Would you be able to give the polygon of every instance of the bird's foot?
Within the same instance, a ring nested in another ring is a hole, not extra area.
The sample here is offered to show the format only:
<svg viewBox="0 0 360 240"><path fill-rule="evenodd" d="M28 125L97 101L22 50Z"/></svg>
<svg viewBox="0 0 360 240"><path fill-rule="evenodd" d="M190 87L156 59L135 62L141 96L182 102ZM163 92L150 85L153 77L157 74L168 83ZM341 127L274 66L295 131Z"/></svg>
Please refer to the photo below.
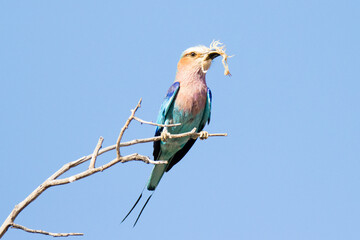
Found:
<svg viewBox="0 0 360 240"><path fill-rule="evenodd" d="M164 129L161 133L161 140L162 142L166 142L170 136L170 135L166 128L164 128Z"/></svg>
<svg viewBox="0 0 360 240"><path fill-rule="evenodd" d="M208 138L209 134L209 133L205 131L202 131L198 134L200 134L199 138L201 139L199 140L204 140Z"/></svg>

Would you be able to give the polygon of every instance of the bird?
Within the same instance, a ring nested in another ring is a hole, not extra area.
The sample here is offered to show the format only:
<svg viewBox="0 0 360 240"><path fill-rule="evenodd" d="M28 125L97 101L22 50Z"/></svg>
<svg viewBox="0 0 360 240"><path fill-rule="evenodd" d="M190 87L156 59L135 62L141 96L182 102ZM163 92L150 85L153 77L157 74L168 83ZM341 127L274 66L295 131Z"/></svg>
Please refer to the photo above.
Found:
<svg viewBox="0 0 360 240"><path fill-rule="evenodd" d="M155 136L161 136L161 140L153 142L153 152L154 160L162 160L168 162L165 164L156 164L153 169L146 187L146 191L150 194L142 208L133 226L135 227L145 207L149 201L163 176L165 172L169 172L187 153L197 140L189 136L187 137L173 139L169 138L169 134L178 134L188 132L195 128L197 133L200 133L200 139L207 139L208 133L203 130L206 124L210 122L212 98L212 94L206 83L206 74L215 58L221 55L223 56L223 62L225 69L225 76L230 74L225 63L227 56L222 47L217 46L222 43L215 41L208 47L201 45L188 48L183 52L177 65L177 70L174 83L169 87L162 104L157 119L156 123L163 126L157 126L155 132ZM131 209L122 221L126 219L138 203L142 197L145 187L139 197ZM168 127L163 125L175 124L180 122L180 125Z"/></svg>

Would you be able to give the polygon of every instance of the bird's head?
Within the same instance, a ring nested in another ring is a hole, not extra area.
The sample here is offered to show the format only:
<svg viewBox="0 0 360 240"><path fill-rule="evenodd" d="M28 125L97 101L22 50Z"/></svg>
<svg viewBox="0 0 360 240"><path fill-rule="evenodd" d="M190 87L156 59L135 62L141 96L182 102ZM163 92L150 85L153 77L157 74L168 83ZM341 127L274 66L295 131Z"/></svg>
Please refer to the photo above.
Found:
<svg viewBox="0 0 360 240"><path fill-rule="evenodd" d="M178 65L178 69L179 71L184 70L190 71L192 70L196 72L201 71L202 73L206 73L210 67L213 59L221 55L219 53L208 48L204 46L197 46L195 47L191 47L184 51L179 61Z"/></svg>
<svg viewBox="0 0 360 240"><path fill-rule="evenodd" d="M226 54L223 46L218 46L222 44L217 41L213 41L209 47L203 46L203 45L187 48L182 54L180 59L178 63L178 72L182 72L199 73L205 75L210 67L213 60L220 55L223 56L223 63L226 71L225 72L226 75L229 75L229 73L226 61L228 56Z"/></svg>

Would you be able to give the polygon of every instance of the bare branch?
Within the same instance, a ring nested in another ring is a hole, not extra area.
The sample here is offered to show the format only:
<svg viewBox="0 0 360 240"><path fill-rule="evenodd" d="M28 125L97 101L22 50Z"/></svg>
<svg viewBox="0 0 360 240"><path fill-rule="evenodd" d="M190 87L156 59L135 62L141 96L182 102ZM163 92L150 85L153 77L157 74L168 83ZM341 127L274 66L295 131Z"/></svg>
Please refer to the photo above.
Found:
<svg viewBox="0 0 360 240"><path fill-rule="evenodd" d="M125 124L121 130L118 138L116 143L116 147L117 157L120 158L120 142L125 131L128 127L131 121L132 121L135 114L138 109L141 105L142 99L141 97L136 107L132 110L131 109L131 114L129 118L127 120Z"/></svg>
<svg viewBox="0 0 360 240"><path fill-rule="evenodd" d="M36 230L30 229L24 226L17 224L12 224L11 227L14 228L23 230L30 233L36 233L40 234L49 235L55 237L59 237L76 236L82 236L85 234L81 233L54 233L41 230Z"/></svg>
<svg viewBox="0 0 360 240"><path fill-rule="evenodd" d="M89 168L94 168L95 166L95 162L98 155L100 149L102 145L104 139L102 138L104 137L100 137L96 147L95 147L90 163Z"/></svg>
<svg viewBox="0 0 360 240"><path fill-rule="evenodd" d="M131 161L141 161L148 164L167 164L167 161L152 160L148 157L136 153L125 156L120 156L120 147L124 147L142 143L152 142L161 140L161 136L141 139L137 139L122 143L120 143L123 135L132 120L135 120L147 124L163 127L179 126L176 124L163 125L145 121L134 116L139 107L140 109L141 99L140 99L136 107L132 110L130 115L120 132L119 136L115 145L109 146L101 149L104 138L100 137L96 146L92 154L82 157L74 161L65 164L47 179L28 196L23 201L16 205L9 215L0 227L0 239L5 234L9 227L20 229L32 233L37 233L59 237L84 235L81 233L53 233L41 230L34 230L14 223L14 221L20 213L25 208L38 197L47 189L54 186L64 185L103 171L118 163L125 163ZM106 152L112 151L112 150L116 149L117 157L109 162L98 167L94 167L97 157ZM62 175L72 168L91 160L88 169L69 177L57 179ZM190 137L195 139L201 136L201 134L196 132L196 127L191 131L186 133L176 134L167 133L167 139L173 139L185 137ZM227 136L227 133L217 133L213 134L208 134L209 137L216 136Z"/></svg>
<svg viewBox="0 0 360 240"><path fill-rule="evenodd" d="M133 116L133 119L143 124L145 124L161 127L169 127L180 126L181 124L182 123L168 124L159 124L148 121L143 120L135 116Z"/></svg>
<svg viewBox="0 0 360 240"><path fill-rule="evenodd" d="M95 173L100 172L101 172L116 164L120 162L123 163L130 161L141 161L148 164L165 164L168 162L166 161L157 161L151 160L147 157L136 153L134 154L129 155L122 157L113 159L113 160L108 163L96 168L90 168L82 172L66 178L60 179L55 179L48 182L48 187L67 184L78 180L89 176Z"/></svg>

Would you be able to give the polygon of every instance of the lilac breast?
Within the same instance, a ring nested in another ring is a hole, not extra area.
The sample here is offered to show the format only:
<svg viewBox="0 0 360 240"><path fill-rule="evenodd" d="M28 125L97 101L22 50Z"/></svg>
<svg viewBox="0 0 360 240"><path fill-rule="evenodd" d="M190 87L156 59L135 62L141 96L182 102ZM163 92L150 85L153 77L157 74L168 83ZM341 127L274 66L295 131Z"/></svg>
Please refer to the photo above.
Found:
<svg viewBox="0 0 360 240"><path fill-rule="evenodd" d="M207 88L206 84L202 83L194 84L184 84L180 83L180 88L176 98L175 105L178 109L183 111L187 113L191 113L194 117L195 116L204 110L206 102L207 96Z"/></svg>

